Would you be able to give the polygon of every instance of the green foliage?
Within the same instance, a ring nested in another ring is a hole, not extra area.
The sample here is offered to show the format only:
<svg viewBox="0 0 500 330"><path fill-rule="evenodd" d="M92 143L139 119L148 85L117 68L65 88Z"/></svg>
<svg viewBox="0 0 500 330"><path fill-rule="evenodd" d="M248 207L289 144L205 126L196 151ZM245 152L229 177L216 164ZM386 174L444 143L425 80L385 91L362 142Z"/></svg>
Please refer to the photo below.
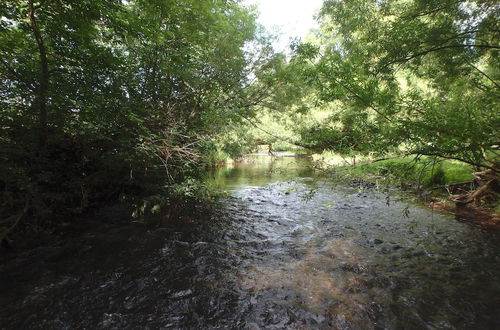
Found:
<svg viewBox="0 0 500 330"><path fill-rule="evenodd" d="M490 168L498 173L500 133L499 88L498 3L489 0L477 2L447 0L443 1L401 0L359 0L347 1L325 0L320 17L321 29L314 44L303 44L296 47L296 55L292 62L309 62L315 65L304 77L314 85L316 101L309 105L314 110L319 102L333 104L329 119L302 129L302 138L308 147L318 150L332 150L343 154L377 152L399 152L407 154L436 156L447 159L457 159L479 168Z"/></svg>
<svg viewBox="0 0 500 330"><path fill-rule="evenodd" d="M132 216L136 218L142 218L153 215L157 215L168 214L172 212L177 212L182 215L186 216L195 214L198 209L203 209L209 206L215 205L222 194L221 192L217 192L211 184L201 178L196 179L190 177L181 182L161 187L155 186L157 194L150 194L140 199L133 200L135 209Z"/></svg>
<svg viewBox="0 0 500 330"><path fill-rule="evenodd" d="M438 166L432 168L430 173L430 177L428 181L430 185L442 185L446 183L445 172L442 167L438 165Z"/></svg>
<svg viewBox="0 0 500 330"><path fill-rule="evenodd" d="M69 1L5 0L0 5L0 221L20 212L28 227L44 227L59 215L79 213L89 207L121 198L134 201L140 213L159 212L163 205L172 205L171 196L207 196L197 180L203 167L251 152L258 143L274 144L274 151L295 144L317 151L328 150L347 155L364 155L391 152L460 160L478 168L488 168L498 173L500 133L498 46L498 5L493 1L356 0L348 1L326 0L320 15L320 33L308 43L293 42L294 55L290 58L273 52L270 38L255 24L255 12L238 0L148 0L126 1L93 0ZM462 176L448 167L452 163L441 163L426 180L437 185ZM400 171L397 164L385 164L391 170Z"/></svg>
<svg viewBox="0 0 500 330"><path fill-rule="evenodd" d="M242 116L253 117L254 93L265 92L264 85L253 84L251 76L262 75L277 57L269 50L268 40L259 34L253 10L242 5L241 1L182 0L178 1L154 0L124 1L95 0L69 1L6 0L0 4L0 220L27 206L25 224L44 227L58 216L81 212L88 207L122 198L132 199L142 214L148 209L157 213L161 201L181 192L192 198L191 179L197 177L209 154L215 149L231 155L243 152L245 147L218 141L233 129L242 126ZM176 189L179 183L187 189Z"/></svg>

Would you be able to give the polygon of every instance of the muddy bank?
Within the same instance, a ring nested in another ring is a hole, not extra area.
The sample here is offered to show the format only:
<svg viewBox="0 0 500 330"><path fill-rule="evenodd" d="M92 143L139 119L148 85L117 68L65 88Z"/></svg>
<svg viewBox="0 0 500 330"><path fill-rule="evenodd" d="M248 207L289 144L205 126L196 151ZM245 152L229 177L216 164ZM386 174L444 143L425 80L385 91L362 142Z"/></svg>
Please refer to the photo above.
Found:
<svg viewBox="0 0 500 330"><path fill-rule="evenodd" d="M500 219L499 215L490 209L481 206L471 205L456 205L452 200L438 201L434 201L428 202L424 200L423 203L429 207L438 211L452 214L459 220L465 221L471 224L476 225L489 230L500 231Z"/></svg>

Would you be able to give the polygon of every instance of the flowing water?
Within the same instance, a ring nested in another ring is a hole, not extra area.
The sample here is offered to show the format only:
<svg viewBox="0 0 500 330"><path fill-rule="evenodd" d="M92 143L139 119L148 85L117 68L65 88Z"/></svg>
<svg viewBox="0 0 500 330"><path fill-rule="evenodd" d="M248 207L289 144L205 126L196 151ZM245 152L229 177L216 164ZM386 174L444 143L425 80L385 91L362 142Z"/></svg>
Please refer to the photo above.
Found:
<svg viewBox="0 0 500 330"><path fill-rule="evenodd" d="M155 329L162 328L207 329L221 328L242 329L500 329L500 236L414 204L396 191L382 191L361 185L348 185L314 174L308 159L256 156L249 162L222 168L213 173L211 181L229 193L221 209L204 219L169 221L158 227L121 223L128 213L116 210L101 214L83 234L81 230L68 231L56 239L51 238L26 251L2 255L0 262L0 329Z"/></svg>

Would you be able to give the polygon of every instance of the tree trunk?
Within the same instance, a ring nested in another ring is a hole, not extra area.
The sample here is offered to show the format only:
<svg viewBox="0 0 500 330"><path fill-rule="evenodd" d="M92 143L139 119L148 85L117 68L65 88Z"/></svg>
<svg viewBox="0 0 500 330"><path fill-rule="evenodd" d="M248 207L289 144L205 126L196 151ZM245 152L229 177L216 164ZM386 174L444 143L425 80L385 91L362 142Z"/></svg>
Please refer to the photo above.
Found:
<svg viewBox="0 0 500 330"><path fill-rule="evenodd" d="M47 55L44 41L37 23L35 14L36 8L33 1L29 1L29 15L30 25L38 47L40 62L40 71L39 92L37 97L38 109L38 127L39 131L38 135L39 141L39 148L40 150L44 149L47 142L48 129L47 128L47 97L49 86L49 72Z"/></svg>

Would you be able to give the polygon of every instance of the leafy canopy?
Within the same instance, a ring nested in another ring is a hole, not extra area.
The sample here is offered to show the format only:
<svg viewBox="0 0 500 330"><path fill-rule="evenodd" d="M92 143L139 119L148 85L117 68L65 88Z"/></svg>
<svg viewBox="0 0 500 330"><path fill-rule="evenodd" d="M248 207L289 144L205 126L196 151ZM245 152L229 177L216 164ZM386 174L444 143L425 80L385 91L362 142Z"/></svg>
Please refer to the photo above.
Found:
<svg viewBox="0 0 500 330"><path fill-rule="evenodd" d="M421 154L462 160L479 168L490 168L498 170L498 157L500 140L499 77L499 35L498 2L492 1L364 0L326 0L320 14L321 27L316 42L299 45L295 60L314 63L316 95L321 102L333 104L330 118L321 125L304 129L303 136L314 136L309 145L344 152L377 152L402 151L408 154Z"/></svg>

